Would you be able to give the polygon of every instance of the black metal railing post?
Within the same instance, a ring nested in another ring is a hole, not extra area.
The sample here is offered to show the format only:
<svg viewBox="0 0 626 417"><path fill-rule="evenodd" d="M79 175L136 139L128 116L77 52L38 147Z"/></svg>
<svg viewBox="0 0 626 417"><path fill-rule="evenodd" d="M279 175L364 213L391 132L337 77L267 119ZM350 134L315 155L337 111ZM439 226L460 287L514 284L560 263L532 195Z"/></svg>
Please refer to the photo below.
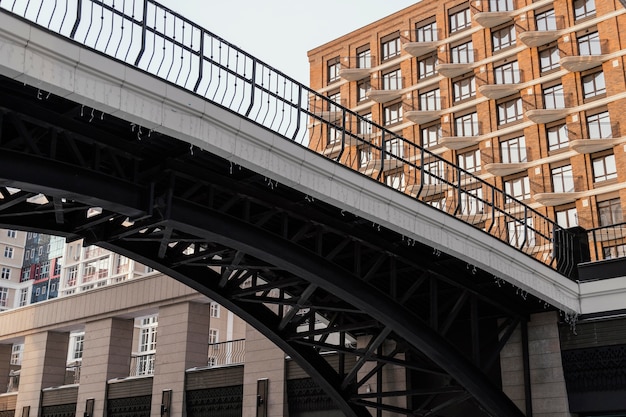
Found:
<svg viewBox="0 0 626 417"><path fill-rule="evenodd" d="M144 0L143 3L142 29L142 39L141 46L134 63L134 66L139 66L139 63L144 53L146 48L147 34L147 25L148 3L149 0Z"/></svg>

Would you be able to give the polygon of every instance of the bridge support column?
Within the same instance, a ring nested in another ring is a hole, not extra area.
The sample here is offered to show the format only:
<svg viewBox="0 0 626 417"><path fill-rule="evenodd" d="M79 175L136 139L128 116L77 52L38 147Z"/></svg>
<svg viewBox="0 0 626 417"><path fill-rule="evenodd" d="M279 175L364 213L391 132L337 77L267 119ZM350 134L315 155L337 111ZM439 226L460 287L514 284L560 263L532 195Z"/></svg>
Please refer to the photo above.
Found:
<svg viewBox="0 0 626 417"><path fill-rule="evenodd" d="M20 382L16 410L16 416L22 416L22 410L26 407L30 407L29 417L37 417L43 388L64 385L69 337L69 333L51 332L43 332L25 336L24 349L20 377Z"/></svg>
<svg viewBox="0 0 626 417"><path fill-rule="evenodd" d="M155 373L153 379L151 417L174 416L185 416L185 370L194 367L207 366L208 356L209 328L209 304L187 302L159 307L158 339L155 360Z"/></svg>
<svg viewBox="0 0 626 417"><path fill-rule="evenodd" d="M10 362L12 350L12 344L0 344L0 387L4 393L4 388L8 386L9 380L9 374L11 369Z"/></svg>
<svg viewBox="0 0 626 417"><path fill-rule="evenodd" d="M532 315L527 328L528 359L527 372L524 365L524 333L519 325L501 353L501 366L503 390L523 412L534 417L571 417L562 366L558 326L558 314L554 312L548 312ZM525 388L525 371L530 383L530 394ZM529 397L530 414L527 410L527 393Z"/></svg>
<svg viewBox="0 0 626 417"><path fill-rule="evenodd" d="M243 396L243 417L270 417L287 415L287 401L285 389L286 383L285 355L282 350L248 324L246 331L246 343ZM268 395L261 405L258 401L258 380L267 380L268 388ZM266 416L256 413L262 409L268 410Z"/></svg>
<svg viewBox="0 0 626 417"><path fill-rule="evenodd" d="M100 320L86 323L85 327L84 350L81 367L80 381L77 401L76 416L85 416L87 400L93 399L93 413L88 417L102 416L104 412L104 406L106 401L107 383L109 379L125 377L129 376L129 371L133 334L133 320L114 318Z"/></svg>

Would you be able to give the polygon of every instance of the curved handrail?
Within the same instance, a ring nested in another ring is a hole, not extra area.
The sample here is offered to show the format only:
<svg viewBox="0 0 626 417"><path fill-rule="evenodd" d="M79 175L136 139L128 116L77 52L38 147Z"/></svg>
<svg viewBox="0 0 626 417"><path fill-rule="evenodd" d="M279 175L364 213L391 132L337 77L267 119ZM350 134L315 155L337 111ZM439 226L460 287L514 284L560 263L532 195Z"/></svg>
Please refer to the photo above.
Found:
<svg viewBox="0 0 626 417"><path fill-rule="evenodd" d="M377 172L376 179L486 231L500 240L569 276L576 266L570 249L573 239L552 220L484 180L435 154L346 108L291 78L241 49L153 0L0 0L0 8L12 13L95 50L147 72L226 108L271 130L299 144L316 150L355 170ZM554 244L555 233L560 234L559 245Z"/></svg>

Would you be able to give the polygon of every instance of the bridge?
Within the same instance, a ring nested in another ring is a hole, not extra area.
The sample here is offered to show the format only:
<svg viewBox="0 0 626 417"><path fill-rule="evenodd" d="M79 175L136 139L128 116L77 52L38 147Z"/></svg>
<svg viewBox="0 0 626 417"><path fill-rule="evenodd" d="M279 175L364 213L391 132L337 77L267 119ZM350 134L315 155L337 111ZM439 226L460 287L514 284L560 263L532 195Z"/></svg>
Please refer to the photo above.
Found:
<svg viewBox="0 0 626 417"><path fill-rule="evenodd" d="M386 150L384 141L398 136L358 116L187 19L153 1L122 2L94 0L72 2L0 1L0 226L65 236L107 248L160 270L224 305L250 323L301 365L346 416L370 416L369 409L415 415L431 415L460 407L494 417L523 415L494 382L500 352L516 329L525 327L531 313L558 310L572 323L576 316L618 309L621 290L607 292L607 281L580 284L571 279L576 270L575 237L535 211L485 183L491 193L488 228L480 231L456 207L447 213L422 202L420 197L433 185L462 193L461 182L481 180L444 161L446 174L428 171L414 156L428 151L406 142L412 151L400 158ZM414 165L415 188L401 191L355 171L349 148L357 143L369 146L380 154L380 164L400 162ZM330 159L308 148L309 141L331 129L341 135L339 154ZM400 369L416 383L385 390L382 377L389 368ZM384 140L378 148L356 131L364 123ZM340 353L339 370L324 360L323 352L331 350Z"/></svg>

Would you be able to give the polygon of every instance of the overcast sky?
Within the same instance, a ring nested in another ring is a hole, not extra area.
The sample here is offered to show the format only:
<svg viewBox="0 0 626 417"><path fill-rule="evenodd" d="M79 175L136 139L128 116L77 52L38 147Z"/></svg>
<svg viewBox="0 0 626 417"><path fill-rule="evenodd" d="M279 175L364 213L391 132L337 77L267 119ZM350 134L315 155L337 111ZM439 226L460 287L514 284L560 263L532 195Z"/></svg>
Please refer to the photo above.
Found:
<svg viewBox="0 0 626 417"><path fill-rule="evenodd" d="M307 51L351 31L395 12L417 2L417 0L317 0L312 1L292 0L266 0L261 2L255 0L161 0L162 4L201 25L210 31L243 49L272 66L301 82L309 84Z"/></svg>

